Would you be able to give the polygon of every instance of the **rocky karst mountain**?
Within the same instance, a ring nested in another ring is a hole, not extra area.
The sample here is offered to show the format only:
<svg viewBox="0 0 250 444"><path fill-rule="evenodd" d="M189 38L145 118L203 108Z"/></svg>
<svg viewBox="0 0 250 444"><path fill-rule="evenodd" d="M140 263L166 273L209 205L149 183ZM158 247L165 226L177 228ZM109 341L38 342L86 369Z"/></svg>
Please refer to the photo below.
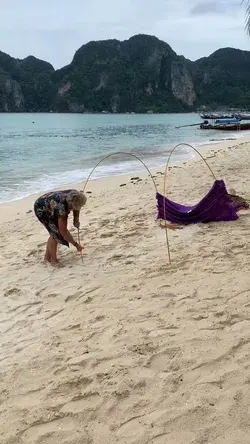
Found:
<svg viewBox="0 0 250 444"><path fill-rule="evenodd" d="M11 111L47 111L51 104L51 98L56 95L56 85L53 84L52 75L54 72L54 68L49 63L39 60L32 56L27 57L23 60L15 59L0 51L0 111L10 112Z"/></svg>
<svg viewBox="0 0 250 444"><path fill-rule="evenodd" d="M77 50L71 63L67 66L57 71L48 63L30 56L23 60L15 59L0 51L0 112L47 111L72 112L100 112L104 110L111 112L145 112L149 110L156 112L177 112L192 111L201 106L216 107L220 106L250 108L250 52L229 48L220 49L208 57L192 62L176 54L168 44L152 36L144 35L136 35L125 41L111 40L90 42Z"/></svg>

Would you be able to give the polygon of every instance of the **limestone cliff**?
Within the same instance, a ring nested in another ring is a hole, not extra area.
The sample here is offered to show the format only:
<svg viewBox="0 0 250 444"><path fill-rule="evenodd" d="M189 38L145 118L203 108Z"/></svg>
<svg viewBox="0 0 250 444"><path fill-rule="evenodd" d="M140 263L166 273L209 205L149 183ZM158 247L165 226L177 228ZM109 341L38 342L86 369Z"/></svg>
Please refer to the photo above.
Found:
<svg viewBox="0 0 250 444"><path fill-rule="evenodd" d="M111 40L90 42L78 49L69 65L57 71L48 63L30 56L23 60L15 59L0 51L0 111L35 111L78 112L148 112L180 112L193 111L202 105L215 108L219 106L248 108L250 101L250 52L227 48L219 50L208 57L192 62L176 54L169 45L153 36L143 35L136 35L125 41Z"/></svg>
<svg viewBox="0 0 250 444"><path fill-rule="evenodd" d="M0 111L3 112L13 112L11 111L17 112L24 111L24 97L19 83L12 79L7 75L3 72L0 71Z"/></svg>
<svg viewBox="0 0 250 444"><path fill-rule="evenodd" d="M54 94L55 86L52 81L52 75L54 72L54 68L48 63L31 56L28 57L23 60L15 59L0 51L0 111L10 112L11 111L17 112L26 111L45 111L49 110L50 104Z"/></svg>
<svg viewBox="0 0 250 444"><path fill-rule="evenodd" d="M172 63L171 68L171 85L173 94L175 98L181 101L191 107L194 105L196 98L195 87L192 79L192 75L183 62L178 61Z"/></svg>

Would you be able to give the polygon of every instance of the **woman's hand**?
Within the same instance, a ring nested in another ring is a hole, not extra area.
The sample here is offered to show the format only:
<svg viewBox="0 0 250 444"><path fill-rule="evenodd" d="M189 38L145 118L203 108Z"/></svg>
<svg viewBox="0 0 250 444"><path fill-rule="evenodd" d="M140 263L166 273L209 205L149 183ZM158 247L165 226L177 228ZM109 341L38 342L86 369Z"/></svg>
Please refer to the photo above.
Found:
<svg viewBox="0 0 250 444"><path fill-rule="evenodd" d="M77 251L80 252L84 249L83 248L80 244L76 243L75 248L76 246Z"/></svg>
<svg viewBox="0 0 250 444"><path fill-rule="evenodd" d="M75 218L73 222L74 227L78 229L80 228L80 223L79 218Z"/></svg>

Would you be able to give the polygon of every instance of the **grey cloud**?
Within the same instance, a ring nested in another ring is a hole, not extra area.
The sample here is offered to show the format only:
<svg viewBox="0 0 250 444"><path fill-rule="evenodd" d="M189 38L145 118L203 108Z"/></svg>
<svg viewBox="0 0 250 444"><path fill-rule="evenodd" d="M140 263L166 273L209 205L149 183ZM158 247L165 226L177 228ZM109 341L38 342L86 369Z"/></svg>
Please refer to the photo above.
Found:
<svg viewBox="0 0 250 444"><path fill-rule="evenodd" d="M193 15L197 15L216 14L222 14L223 12L223 8L221 4L217 2L209 1L211 2L200 2L195 5L190 11L190 14Z"/></svg>
<svg viewBox="0 0 250 444"><path fill-rule="evenodd" d="M241 4L241 0L208 0L93 0L45 0L38 2L31 0L9 0L1 5L0 30L0 50L8 53L14 57L23 58L30 54L48 61L58 68L68 63L72 60L75 51L82 45L91 40L114 38L121 40L127 39L134 34L142 33L155 35L170 44L176 52L192 59L207 55L220 47L229 46L250 49L250 40L246 35L244 29L244 8Z"/></svg>
<svg viewBox="0 0 250 444"><path fill-rule="evenodd" d="M231 14L239 11L242 5L241 4L241 0L220 0L214 1L210 0L200 0L199 3L195 2L194 6L189 11L190 15L197 16L206 15L227 14Z"/></svg>

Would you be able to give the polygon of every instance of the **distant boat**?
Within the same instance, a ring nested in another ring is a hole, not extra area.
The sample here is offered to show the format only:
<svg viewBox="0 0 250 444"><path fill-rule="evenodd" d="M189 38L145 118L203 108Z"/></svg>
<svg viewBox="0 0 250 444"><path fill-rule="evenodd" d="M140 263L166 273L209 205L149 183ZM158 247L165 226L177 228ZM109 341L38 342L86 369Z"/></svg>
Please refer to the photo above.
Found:
<svg viewBox="0 0 250 444"><path fill-rule="evenodd" d="M250 122L246 123L241 123L241 119L238 117L233 117L235 118L227 119L217 119L213 122L212 123L207 120L200 124L200 129L212 130L229 131L250 130Z"/></svg>
<svg viewBox="0 0 250 444"><path fill-rule="evenodd" d="M201 118L205 120L209 120L226 119L235 118L239 118L242 120L249 120L250 122L250 114L241 113L237 112L238 113L227 113L223 114L217 113L212 114L214 113L208 114L210 113L200 115Z"/></svg>
<svg viewBox="0 0 250 444"><path fill-rule="evenodd" d="M237 117L241 119L242 120L249 120L250 122L250 114L234 114L234 117Z"/></svg>
<svg viewBox="0 0 250 444"><path fill-rule="evenodd" d="M235 117L231 114L204 114L200 116L203 119L210 119L208 120L213 119L211 120L219 119L223 119Z"/></svg>
<svg viewBox="0 0 250 444"><path fill-rule="evenodd" d="M234 116L236 117L224 118L220 118L206 119L201 123L178 126L177 129L185 127L193 127L200 126L200 129L205 130L210 130L231 131L246 130L250 130L250 120L249 122L241 123L241 117L238 117Z"/></svg>

